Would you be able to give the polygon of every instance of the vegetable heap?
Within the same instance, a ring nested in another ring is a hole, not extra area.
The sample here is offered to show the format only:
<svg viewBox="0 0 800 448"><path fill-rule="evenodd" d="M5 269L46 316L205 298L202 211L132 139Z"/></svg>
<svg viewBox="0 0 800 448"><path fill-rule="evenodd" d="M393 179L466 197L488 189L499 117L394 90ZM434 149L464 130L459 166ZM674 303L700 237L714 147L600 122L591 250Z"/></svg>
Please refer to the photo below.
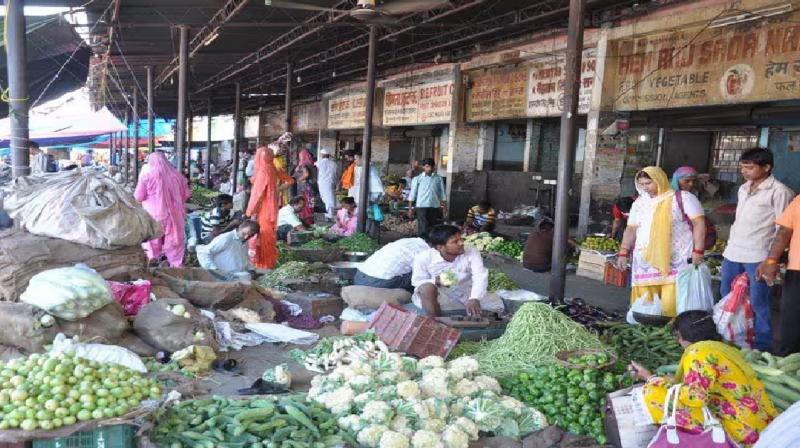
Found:
<svg viewBox="0 0 800 448"><path fill-rule="evenodd" d="M46 270L35 275L31 278L25 291L20 297L20 301L33 305L57 317L67 320L74 320L84 318L113 301L110 289L103 277L91 269L86 267L76 266Z"/></svg>
<svg viewBox="0 0 800 448"><path fill-rule="evenodd" d="M139 373L115 364L104 364L77 357L70 353L56 355L44 354L33 354L26 358L16 359L0 366L0 381L2 385L0 392L0 404L2 408L0 415L0 430L17 429L32 431L37 429L50 430L84 421L122 416L138 407L142 399L158 399L162 392L155 381L145 378Z"/></svg>
<svg viewBox="0 0 800 448"><path fill-rule="evenodd" d="M357 433L357 442L362 446L376 448L421 447L467 448L470 442L478 439L480 433L491 433L501 436L520 438L546 425L546 420L542 414L513 398L501 395L500 385L494 378L478 374L479 364L475 359L464 357L445 363L442 358L434 356L419 360L394 353L383 353L377 358L366 362L356 361L347 366L340 366L331 373L313 378L308 396L323 405L336 415L339 426Z"/></svg>
<svg viewBox="0 0 800 448"><path fill-rule="evenodd" d="M220 193L216 191L205 188L196 183L192 185L192 191L191 195L190 202L197 205L202 208L210 208L213 206L214 200Z"/></svg>
<svg viewBox="0 0 800 448"><path fill-rule="evenodd" d="M620 388L620 382L614 374L591 369L582 370L565 368L557 366L547 366L520 373L512 378L502 381L503 389L515 398L542 411L551 423L574 434L592 436L603 446L606 442L604 427L604 403L606 394Z"/></svg>
<svg viewBox="0 0 800 448"><path fill-rule="evenodd" d="M302 394L278 398L274 396L249 400L228 399L217 396L207 399L187 401L169 409L155 420L159 423L151 433L151 438L161 446L173 448L215 448L219 447L284 448L324 448L348 443L355 446L352 436L341 431L332 415L319 404L306 402Z"/></svg>
<svg viewBox="0 0 800 448"><path fill-rule="evenodd" d="M475 352L473 356L478 360L483 371L489 372L498 377L509 376L534 366L551 364L555 362L554 355L561 351L588 348L602 348L603 344L592 334L563 314L544 303L526 303L520 307L509 323L503 336L495 340L480 342L471 347Z"/></svg>
<svg viewBox="0 0 800 448"><path fill-rule="evenodd" d="M346 251L371 253L375 251L380 247L377 241L366 234L362 233L354 233L356 234L343 238L335 243L335 246L340 248Z"/></svg>
<svg viewBox="0 0 800 448"><path fill-rule="evenodd" d="M466 245L477 248L482 253L495 253L508 256L515 259L521 257L524 248L523 244L517 241L510 241L500 237L496 237L487 232L480 232L465 237L464 241Z"/></svg>
<svg viewBox="0 0 800 448"><path fill-rule="evenodd" d="M626 365L632 360L640 363L652 371L662 365L673 364L678 361L683 351L672 332L670 326L660 327L652 327L641 325L630 325L625 323L605 324L606 328L602 336L602 340L615 348L620 357L620 361Z"/></svg>
<svg viewBox="0 0 800 448"><path fill-rule="evenodd" d="M742 351L745 358L756 372L759 378L764 384L767 392L776 408L782 412L792 405L800 400L800 353L795 353L782 358L774 356L769 353L746 349Z"/></svg>
<svg viewBox="0 0 800 448"><path fill-rule="evenodd" d="M597 366L601 366L609 362L611 359L607 353L603 352L596 353L592 353L580 356L572 356L567 359L568 362L573 365L580 366L589 367L593 368Z"/></svg>
<svg viewBox="0 0 800 448"><path fill-rule="evenodd" d="M613 321L620 321L622 316L615 312L609 313L601 308L587 304L582 298L566 298L564 304L556 306L555 308L568 316L574 321L591 330L599 331L606 322Z"/></svg>
<svg viewBox="0 0 800 448"><path fill-rule="evenodd" d="M594 236L588 236L581 244L581 248L589 250L593 250L606 253L614 253L619 251L619 242L611 238Z"/></svg>
<svg viewBox="0 0 800 448"><path fill-rule="evenodd" d="M493 292L500 290L514 290L518 289L518 285L513 281L509 275L501 271L493 269L489 269L489 274L488 291Z"/></svg>
<svg viewBox="0 0 800 448"><path fill-rule="evenodd" d="M259 280L259 284L265 288L278 289L286 287L286 281L306 278L312 275L313 271L307 262L297 261L289 261L277 267L263 276Z"/></svg>
<svg viewBox="0 0 800 448"><path fill-rule="evenodd" d="M334 244L322 239L317 238L307 242L300 246L301 248L306 249L318 250L334 248Z"/></svg>
<svg viewBox="0 0 800 448"><path fill-rule="evenodd" d="M277 244L278 252L279 250L278 266L281 266L289 262L295 261L299 261L299 259L293 251L289 249L285 242L278 242Z"/></svg>
<svg viewBox="0 0 800 448"><path fill-rule="evenodd" d="M388 353L388 347L380 341L372 330L350 337L327 337L320 340L311 350L305 351L296 348L289 353L290 357L299 363L303 364L307 370L321 373L349 363L355 360L364 360L377 357L381 353Z"/></svg>

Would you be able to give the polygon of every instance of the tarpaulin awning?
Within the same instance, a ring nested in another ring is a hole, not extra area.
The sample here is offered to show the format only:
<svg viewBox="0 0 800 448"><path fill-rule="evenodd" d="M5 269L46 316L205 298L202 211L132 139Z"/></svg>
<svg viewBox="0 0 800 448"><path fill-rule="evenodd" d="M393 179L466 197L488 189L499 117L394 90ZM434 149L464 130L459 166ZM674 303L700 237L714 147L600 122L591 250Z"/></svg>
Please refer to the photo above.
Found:
<svg viewBox="0 0 800 448"><path fill-rule="evenodd" d="M92 112L77 110L70 110L63 113L57 111L47 115L31 114L30 125L30 139L37 142L41 146L63 145L83 143L94 141L98 136L125 130L125 126L105 108ZM0 147L9 147L9 118L0 120Z"/></svg>

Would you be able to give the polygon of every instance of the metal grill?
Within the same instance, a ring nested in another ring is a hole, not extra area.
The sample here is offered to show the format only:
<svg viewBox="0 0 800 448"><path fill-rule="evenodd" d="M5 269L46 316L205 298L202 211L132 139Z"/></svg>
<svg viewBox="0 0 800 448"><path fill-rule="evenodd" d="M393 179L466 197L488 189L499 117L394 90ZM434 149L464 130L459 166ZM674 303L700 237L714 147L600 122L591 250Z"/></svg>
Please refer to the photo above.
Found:
<svg viewBox="0 0 800 448"><path fill-rule="evenodd" d="M740 183L741 179L738 164L741 154L746 150L757 146L759 137L758 131L718 131L714 133L714 141L712 151L712 174L716 180Z"/></svg>

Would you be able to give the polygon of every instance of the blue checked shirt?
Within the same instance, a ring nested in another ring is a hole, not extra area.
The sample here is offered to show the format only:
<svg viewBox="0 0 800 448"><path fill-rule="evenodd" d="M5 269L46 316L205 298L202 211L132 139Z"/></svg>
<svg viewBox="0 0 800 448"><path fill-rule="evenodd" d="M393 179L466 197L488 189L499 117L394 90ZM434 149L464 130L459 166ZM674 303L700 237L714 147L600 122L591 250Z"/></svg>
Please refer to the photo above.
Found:
<svg viewBox="0 0 800 448"><path fill-rule="evenodd" d="M414 203L417 208L436 208L440 207L442 202L446 200L444 184L442 178L437 174L433 174L429 176L424 173L413 178L411 185L411 192L408 200Z"/></svg>

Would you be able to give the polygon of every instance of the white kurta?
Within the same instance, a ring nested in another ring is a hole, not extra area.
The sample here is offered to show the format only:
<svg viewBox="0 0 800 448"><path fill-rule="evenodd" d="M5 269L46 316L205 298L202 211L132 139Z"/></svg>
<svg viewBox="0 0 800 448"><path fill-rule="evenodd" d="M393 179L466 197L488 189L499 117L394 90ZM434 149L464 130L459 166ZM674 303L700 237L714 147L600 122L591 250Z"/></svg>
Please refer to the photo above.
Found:
<svg viewBox="0 0 800 448"><path fill-rule="evenodd" d="M368 185L369 191L368 196L370 201L376 201L383 193L383 184L380 178L379 170L372 166L369 172ZM348 195L354 198L357 205L359 205L360 197L360 187L362 168L363 167L357 166L354 173L355 177L355 181L353 187L348 190Z"/></svg>
<svg viewBox="0 0 800 448"><path fill-rule="evenodd" d="M335 191L337 180L337 168L336 163L329 158L321 158L316 163L317 170L318 184L320 195L326 207L326 217L333 218L336 207Z"/></svg>

